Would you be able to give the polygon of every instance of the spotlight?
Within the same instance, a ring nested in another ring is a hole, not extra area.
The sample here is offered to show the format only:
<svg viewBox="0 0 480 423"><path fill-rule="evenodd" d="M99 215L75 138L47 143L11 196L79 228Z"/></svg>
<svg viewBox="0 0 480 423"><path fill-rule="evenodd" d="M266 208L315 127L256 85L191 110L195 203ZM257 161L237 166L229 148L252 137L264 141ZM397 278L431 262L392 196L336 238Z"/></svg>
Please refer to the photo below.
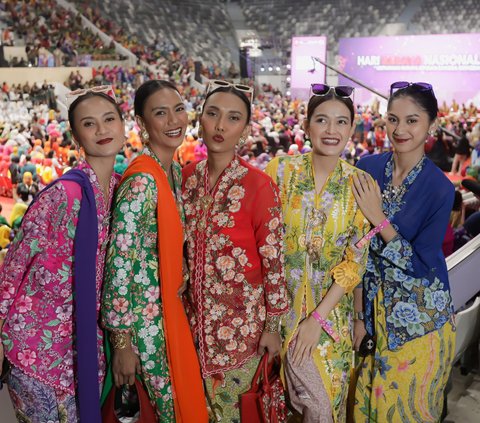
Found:
<svg viewBox="0 0 480 423"><path fill-rule="evenodd" d="M280 70L281 70L279 66L276 66L275 70L278 72L280 72Z"/></svg>
<svg viewBox="0 0 480 423"><path fill-rule="evenodd" d="M291 65L289 64L287 64L286 67L289 71L291 69Z"/></svg>
<svg viewBox="0 0 480 423"><path fill-rule="evenodd" d="M260 71L263 72L265 71L265 67L263 65L260 67Z"/></svg>
<svg viewBox="0 0 480 423"><path fill-rule="evenodd" d="M287 82L290 82L291 81L291 77L289 75L286 79Z"/></svg>
<svg viewBox="0 0 480 423"><path fill-rule="evenodd" d="M272 72L273 71L273 67L271 66L269 66L268 69L269 72Z"/></svg>
<svg viewBox="0 0 480 423"><path fill-rule="evenodd" d="M286 95L289 96L291 95L291 92L290 91L286 91Z"/></svg>

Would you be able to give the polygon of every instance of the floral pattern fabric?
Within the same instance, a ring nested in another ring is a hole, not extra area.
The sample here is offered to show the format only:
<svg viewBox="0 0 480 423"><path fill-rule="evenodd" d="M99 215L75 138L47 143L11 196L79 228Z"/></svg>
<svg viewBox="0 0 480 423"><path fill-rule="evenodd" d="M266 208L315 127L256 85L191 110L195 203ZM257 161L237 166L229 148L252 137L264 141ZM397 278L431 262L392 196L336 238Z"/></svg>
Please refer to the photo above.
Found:
<svg viewBox="0 0 480 423"><path fill-rule="evenodd" d="M157 228L157 189L154 177L147 173L138 173L124 180L117 191L113 212L111 241L109 246L105 271L104 296L102 307L102 322L106 329L132 333L132 343L139 356L142 367L142 376L151 399L155 400L157 412L161 422L175 422L174 407L168 360L165 344L158 265ZM181 169L177 162L172 162L173 190L179 212L183 220L183 211L181 199ZM162 168L162 164L150 149L145 148L143 153L153 157Z"/></svg>
<svg viewBox="0 0 480 423"><path fill-rule="evenodd" d="M256 356L249 360L240 368L231 370L225 373L224 379L220 380L216 378L210 377L205 380L205 389L209 399L208 402L209 407L210 421L230 423L241 423L239 411L240 409L240 396L251 388L252 378L258 367L261 357Z"/></svg>
<svg viewBox="0 0 480 423"><path fill-rule="evenodd" d="M392 350L396 350L410 340L441 328L451 317L453 312L445 259L441 248L453 203L454 187L438 168L428 159L424 157L412 170L402 184L400 195L384 195L383 209L398 234L394 239L387 243L378 235L371 240L367 271L364 278L364 296L367 332L374 334L373 313L373 300L382 286L384 298L383 304L386 308L386 326L388 347ZM388 191L391 184L393 168L393 157L392 152L364 159L357 165L371 174L378 182L382 192Z"/></svg>
<svg viewBox="0 0 480 423"><path fill-rule="evenodd" d="M282 315L288 308L284 276L282 245L283 233L280 201L277 189L270 178L241 159L236 157L224 171L212 193L206 187L207 162L203 161L186 167L183 172L183 198L185 207L189 264L191 275L189 291L190 315L194 338L198 344L198 352L203 378L240 368L257 353L258 344L267 317Z"/></svg>
<svg viewBox="0 0 480 423"><path fill-rule="evenodd" d="M44 384L35 378L30 377L17 368L12 366L12 370L8 380L8 389L17 420L23 423L50 422L63 423L78 423L79 419L77 409L75 396L67 393L61 390L56 390L49 386Z"/></svg>
<svg viewBox="0 0 480 423"><path fill-rule="evenodd" d="M383 208L398 235L387 244L380 236L374 237L371 242L367 268L364 278L364 295L366 326L368 332L375 335L376 341L375 355L361 360L358 370L354 413L356 422L439 421L443 402L443 391L449 376L454 350L454 327L452 319L452 307L445 259L442 252L442 244L453 202L454 188L440 170L428 159L424 158L414 167L400 187L392 190L393 157L391 152L361 160L358 166L370 173L379 184L383 194Z"/></svg>
<svg viewBox="0 0 480 423"><path fill-rule="evenodd" d="M292 157L288 156L272 160L265 171L274 178L280 189L286 231L285 238L285 263L288 292L293 305L286 317L285 328L286 337L284 345L284 355L293 340L300 322L317 307L331 286L335 282L346 289L346 293L327 317L342 340L336 344L323 330L313 358L331 402L334 421L345 421L346 399L351 368L353 364L352 339L351 333L353 310L353 296L352 291L361 281L367 260L368 244L357 248L356 244L369 230L370 226L358 207L353 196L350 179L358 170L344 161L340 160L326 182L322 192L317 194L315 190L315 181L311 153Z"/></svg>
<svg viewBox="0 0 480 423"><path fill-rule="evenodd" d="M73 396L75 392L74 378L73 331L73 278L73 246L82 193L78 184L68 181L61 181L41 193L39 198L24 217L16 238L10 247L1 270L0 293L0 319L5 319L2 335L6 356L12 364L28 375L57 390L61 390ZM114 174L110 181L109 197L106 202L95 172L86 162L81 162L77 167L88 175L94 191L98 217L98 238L96 276L97 296L97 311L100 311L100 295L102 287L104 262L109 229L109 211L117 178ZM99 380L103 381L104 372L103 337L99 327L98 337Z"/></svg>
<svg viewBox="0 0 480 423"><path fill-rule="evenodd" d="M409 422L435 423L440 421L443 409L444 389L449 378L455 347L455 331L450 321L437 330L410 341L394 352L390 351L387 344L385 310L383 293L380 289L374 301L376 318L375 322L376 344L375 355L364 358L359 364L355 395L354 418L355 423L386 423Z"/></svg>

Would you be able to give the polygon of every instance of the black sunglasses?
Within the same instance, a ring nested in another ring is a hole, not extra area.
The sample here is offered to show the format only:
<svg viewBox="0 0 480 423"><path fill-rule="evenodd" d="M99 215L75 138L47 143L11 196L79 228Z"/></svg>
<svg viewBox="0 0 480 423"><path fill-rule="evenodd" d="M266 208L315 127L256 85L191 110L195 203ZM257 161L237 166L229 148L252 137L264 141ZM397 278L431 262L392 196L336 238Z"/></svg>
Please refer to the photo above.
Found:
<svg viewBox="0 0 480 423"><path fill-rule="evenodd" d="M415 82L413 83L405 81L399 81L392 84L391 83L390 92L390 96L392 96L396 91L410 87L410 86L420 91L429 91L433 93L433 88L431 84L423 82Z"/></svg>
<svg viewBox="0 0 480 423"><path fill-rule="evenodd" d="M325 84L315 83L311 85L311 89L313 94L317 96L324 96L328 94L333 90L334 93L337 97L348 98L351 96L354 91L354 88L350 86L330 86Z"/></svg>

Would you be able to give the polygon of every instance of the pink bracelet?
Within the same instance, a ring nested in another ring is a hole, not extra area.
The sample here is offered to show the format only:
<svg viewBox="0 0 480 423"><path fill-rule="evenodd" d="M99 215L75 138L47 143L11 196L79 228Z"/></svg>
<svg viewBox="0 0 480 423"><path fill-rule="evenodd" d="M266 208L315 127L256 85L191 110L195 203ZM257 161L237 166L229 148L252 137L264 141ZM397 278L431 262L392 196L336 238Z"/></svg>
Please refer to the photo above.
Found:
<svg viewBox="0 0 480 423"><path fill-rule="evenodd" d="M380 232L390 224L390 222L387 217L386 219L367 233L362 239L358 241L355 245L357 248L361 248L369 241L378 233Z"/></svg>
<svg viewBox="0 0 480 423"><path fill-rule="evenodd" d="M339 342L340 338L337 333L336 333L332 327L332 323L331 322L324 319L315 311L314 310L311 314L312 317L319 323L322 328L329 336L335 340L335 342Z"/></svg>

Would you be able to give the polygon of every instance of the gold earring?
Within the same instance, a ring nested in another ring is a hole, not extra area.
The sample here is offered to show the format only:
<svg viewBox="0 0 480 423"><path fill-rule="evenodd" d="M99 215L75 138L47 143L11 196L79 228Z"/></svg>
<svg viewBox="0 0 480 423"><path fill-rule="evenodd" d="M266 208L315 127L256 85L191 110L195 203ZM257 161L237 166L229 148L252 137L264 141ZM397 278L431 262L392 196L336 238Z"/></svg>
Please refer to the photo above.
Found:
<svg viewBox="0 0 480 423"><path fill-rule="evenodd" d="M141 137L144 143L147 144L149 141L149 135L147 131L146 130L142 130L141 133Z"/></svg>
<svg viewBox="0 0 480 423"><path fill-rule="evenodd" d="M198 138L203 138L203 131L202 126L199 126L197 133Z"/></svg>

